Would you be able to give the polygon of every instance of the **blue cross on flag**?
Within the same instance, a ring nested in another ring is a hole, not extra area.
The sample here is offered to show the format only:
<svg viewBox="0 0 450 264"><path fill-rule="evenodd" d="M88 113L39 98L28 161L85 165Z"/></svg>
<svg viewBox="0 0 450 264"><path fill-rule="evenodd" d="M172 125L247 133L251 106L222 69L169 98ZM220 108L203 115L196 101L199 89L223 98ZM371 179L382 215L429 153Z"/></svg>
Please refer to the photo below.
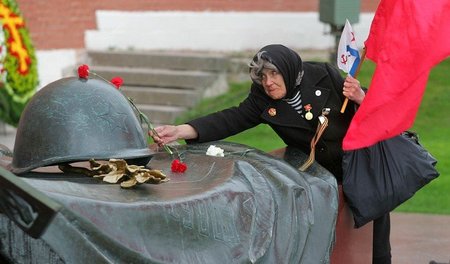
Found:
<svg viewBox="0 0 450 264"><path fill-rule="evenodd" d="M353 77L360 62L360 55L358 49L356 45L355 35L353 30L348 20L347 19L344 28L341 35L337 52L337 64L338 68L351 75Z"/></svg>

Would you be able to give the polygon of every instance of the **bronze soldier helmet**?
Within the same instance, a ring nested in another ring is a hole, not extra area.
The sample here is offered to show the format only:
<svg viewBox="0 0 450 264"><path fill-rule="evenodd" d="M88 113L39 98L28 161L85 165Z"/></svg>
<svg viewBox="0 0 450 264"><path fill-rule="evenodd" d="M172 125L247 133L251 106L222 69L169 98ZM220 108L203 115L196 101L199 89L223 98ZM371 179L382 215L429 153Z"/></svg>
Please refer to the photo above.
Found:
<svg viewBox="0 0 450 264"><path fill-rule="evenodd" d="M11 166L11 171L18 174L32 170L40 167L92 159L105 160L112 158L124 159L138 165L145 165L150 159L152 153L148 147L143 130L134 110L126 97L110 83L99 79L87 79L75 77L69 77L60 79L45 86L34 95L22 113L17 130Z"/></svg>

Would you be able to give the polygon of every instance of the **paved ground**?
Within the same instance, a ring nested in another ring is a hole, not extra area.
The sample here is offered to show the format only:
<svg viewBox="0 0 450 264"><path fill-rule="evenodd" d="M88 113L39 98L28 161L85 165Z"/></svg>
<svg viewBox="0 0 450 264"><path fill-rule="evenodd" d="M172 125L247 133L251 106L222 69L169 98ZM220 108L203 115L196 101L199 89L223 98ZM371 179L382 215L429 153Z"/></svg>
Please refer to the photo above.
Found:
<svg viewBox="0 0 450 264"><path fill-rule="evenodd" d="M392 213L391 218L391 240L393 259L393 264L427 264L433 261L439 264L450 264L450 216L429 215L398 213Z"/></svg>
<svg viewBox="0 0 450 264"><path fill-rule="evenodd" d="M391 230L391 240L393 260L393 264L429 264L434 262L434 264L450 264L450 216L413 214L401 213L392 213L391 218L392 223ZM15 131L12 127L0 125L0 144L4 145L13 151L15 137Z"/></svg>

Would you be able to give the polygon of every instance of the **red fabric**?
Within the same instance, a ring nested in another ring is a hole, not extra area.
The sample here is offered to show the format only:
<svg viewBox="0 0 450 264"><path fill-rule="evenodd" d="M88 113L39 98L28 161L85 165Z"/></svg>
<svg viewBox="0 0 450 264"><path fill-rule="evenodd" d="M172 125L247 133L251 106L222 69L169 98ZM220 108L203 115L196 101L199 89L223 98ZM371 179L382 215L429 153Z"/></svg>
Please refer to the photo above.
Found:
<svg viewBox="0 0 450 264"><path fill-rule="evenodd" d="M343 150L353 150L369 146L381 141L395 136L408 129L412 126L423 95L431 68L450 55L450 0L382 0L379 5L375 14L366 44L366 57L374 61L377 65L367 95L353 119L343 142Z"/></svg>

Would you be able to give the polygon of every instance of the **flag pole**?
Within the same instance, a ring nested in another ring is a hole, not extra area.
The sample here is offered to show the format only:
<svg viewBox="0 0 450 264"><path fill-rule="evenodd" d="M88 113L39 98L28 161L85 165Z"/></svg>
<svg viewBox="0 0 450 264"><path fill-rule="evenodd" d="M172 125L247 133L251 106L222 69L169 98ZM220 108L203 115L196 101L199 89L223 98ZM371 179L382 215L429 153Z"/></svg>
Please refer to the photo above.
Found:
<svg viewBox="0 0 450 264"><path fill-rule="evenodd" d="M362 65L365 59L365 57L366 51L365 46L362 51L360 63L358 64L357 68L353 77L356 79L360 71ZM341 108L340 112L343 113L344 113L348 102L348 98L346 97Z"/></svg>

